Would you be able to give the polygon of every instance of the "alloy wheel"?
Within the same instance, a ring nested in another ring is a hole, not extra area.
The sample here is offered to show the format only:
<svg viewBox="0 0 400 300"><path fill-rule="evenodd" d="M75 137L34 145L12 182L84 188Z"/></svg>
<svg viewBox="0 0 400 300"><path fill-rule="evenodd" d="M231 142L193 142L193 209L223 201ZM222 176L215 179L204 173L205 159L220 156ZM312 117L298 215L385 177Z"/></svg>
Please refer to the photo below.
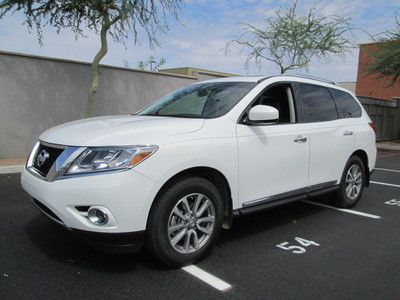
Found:
<svg viewBox="0 0 400 300"><path fill-rule="evenodd" d="M357 164L353 164L348 170L346 175L345 186L346 196L351 200L356 200L359 195L361 191L362 187L362 171L359 165Z"/></svg>
<svg viewBox="0 0 400 300"><path fill-rule="evenodd" d="M202 248L207 242L213 233L215 221L215 209L213 203L205 195L198 193L193 193L186 196L179 200L171 212L168 221L168 236L171 246L180 253L187 254L195 252Z"/></svg>

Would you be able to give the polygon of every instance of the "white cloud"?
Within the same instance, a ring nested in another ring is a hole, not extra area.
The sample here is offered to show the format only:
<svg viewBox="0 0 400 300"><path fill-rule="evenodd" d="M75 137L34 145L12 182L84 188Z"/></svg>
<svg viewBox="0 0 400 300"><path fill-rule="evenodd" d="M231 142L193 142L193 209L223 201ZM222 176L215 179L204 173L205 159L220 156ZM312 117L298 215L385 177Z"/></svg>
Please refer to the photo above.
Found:
<svg viewBox="0 0 400 300"><path fill-rule="evenodd" d="M246 57L245 53L240 53L240 48L233 46L227 56L223 49L227 42L242 32L239 22L247 22L258 25L262 25L265 18L274 14L274 10L280 7L286 7L293 1L251 0L215 0L190 0L182 12L183 27L174 22L168 35L159 38L163 48L153 50L149 48L146 40L142 38L142 43L135 46L132 40L127 41L127 50L121 45L110 41L109 52L103 62L107 64L122 65L125 59L132 68L136 66L138 61L145 59L149 56L164 57L167 62L165 67L192 66L234 73L244 74L248 72L243 68ZM5 50L87 61L91 61L99 46L99 41L96 35L88 33L88 38L82 38L75 41L73 33L64 30L58 36L51 28L45 31L45 47L39 47L34 32L30 35L17 14L0 20L0 49ZM394 10L400 11L398 0L378 0L374 1L360 0L337 0L333 1L325 0L319 3L323 15L338 14L352 17L357 26L375 33L389 29L394 26ZM313 60L309 68L309 73L339 81L355 80L356 76L358 56L358 49L344 59L339 57L333 57L331 61L326 64ZM269 63L265 63L259 69L250 64L249 74L257 73L272 74L277 72L276 67ZM315 0L299 0L299 11L305 11L315 4ZM360 32L354 32L361 41L366 42L370 37Z"/></svg>
<svg viewBox="0 0 400 300"><path fill-rule="evenodd" d="M175 46L181 49L189 49L193 47L191 43L190 42L182 41L178 39L172 39L169 41L172 46Z"/></svg>

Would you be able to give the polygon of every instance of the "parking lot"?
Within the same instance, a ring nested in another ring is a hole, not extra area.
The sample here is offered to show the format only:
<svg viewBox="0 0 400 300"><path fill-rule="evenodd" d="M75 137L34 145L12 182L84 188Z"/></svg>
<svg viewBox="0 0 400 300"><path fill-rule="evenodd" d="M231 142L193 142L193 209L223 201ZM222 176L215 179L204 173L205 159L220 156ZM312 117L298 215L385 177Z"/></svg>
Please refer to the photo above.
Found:
<svg viewBox="0 0 400 300"><path fill-rule="evenodd" d="M215 298L284 299L336 298L347 299L400 299L400 152L380 151L371 184L354 210L338 210L329 206L327 197L280 207L256 214L236 218L232 229L223 231L220 241L210 256L196 266L185 269L169 270L163 267L144 250L135 254L115 255L96 252L79 243L67 232L38 212L20 186L18 174L0 174L0 298L106 298Z"/></svg>

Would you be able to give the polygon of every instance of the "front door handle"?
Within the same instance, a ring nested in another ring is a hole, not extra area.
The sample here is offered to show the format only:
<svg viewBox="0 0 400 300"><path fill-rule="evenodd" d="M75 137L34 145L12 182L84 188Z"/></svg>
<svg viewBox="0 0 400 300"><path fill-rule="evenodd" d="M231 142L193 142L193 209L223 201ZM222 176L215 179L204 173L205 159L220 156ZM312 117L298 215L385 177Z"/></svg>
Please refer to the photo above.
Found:
<svg viewBox="0 0 400 300"><path fill-rule="evenodd" d="M353 131L349 130L345 130L343 134L343 135L348 136L349 136L353 135Z"/></svg>
<svg viewBox="0 0 400 300"><path fill-rule="evenodd" d="M307 141L307 137L304 137L300 135L298 136L294 139L294 142L301 143L305 143Z"/></svg>

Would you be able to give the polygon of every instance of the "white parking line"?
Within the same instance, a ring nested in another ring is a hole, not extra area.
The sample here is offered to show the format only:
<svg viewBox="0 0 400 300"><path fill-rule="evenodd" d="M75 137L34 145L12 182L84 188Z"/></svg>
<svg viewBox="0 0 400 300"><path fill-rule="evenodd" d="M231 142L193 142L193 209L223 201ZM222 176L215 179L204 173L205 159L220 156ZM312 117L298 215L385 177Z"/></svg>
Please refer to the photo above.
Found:
<svg viewBox="0 0 400 300"><path fill-rule="evenodd" d="M400 173L400 170L391 169L381 168L374 168L374 170L383 171L393 172Z"/></svg>
<svg viewBox="0 0 400 300"><path fill-rule="evenodd" d="M382 185L396 187L400 187L400 185L388 183L381 182L371 181L369 182L373 184Z"/></svg>
<svg viewBox="0 0 400 300"><path fill-rule="evenodd" d="M224 292L229 290L233 287L231 285L224 281L205 271L194 265L188 265L190 266L182 267L182 271L183 270L192 275L196 277L206 283L218 290Z"/></svg>
<svg viewBox="0 0 400 300"><path fill-rule="evenodd" d="M339 211L357 215L374 219L381 219L381 217L377 215L370 214L348 209L344 209L331 206L324 204L314 202L306 200L303 200L303 202L314 205L320 206L326 208L333 209Z"/></svg>

